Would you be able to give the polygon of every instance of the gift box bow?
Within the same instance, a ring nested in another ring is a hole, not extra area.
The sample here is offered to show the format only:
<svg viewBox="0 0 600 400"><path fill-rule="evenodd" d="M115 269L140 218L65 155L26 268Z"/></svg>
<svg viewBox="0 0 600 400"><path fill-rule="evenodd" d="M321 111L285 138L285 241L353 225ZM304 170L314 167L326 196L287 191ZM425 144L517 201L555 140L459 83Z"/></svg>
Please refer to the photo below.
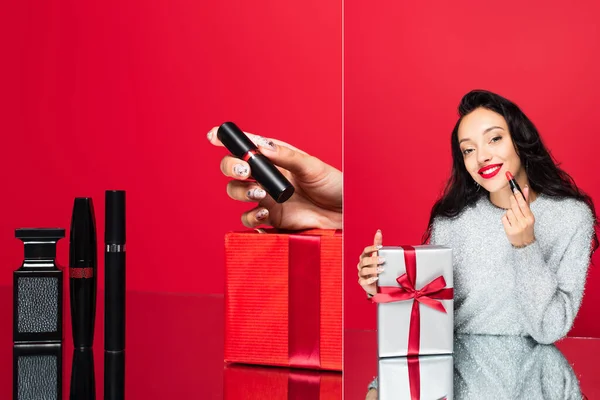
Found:
<svg viewBox="0 0 600 400"><path fill-rule="evenodd" d="M416 259L416 250L411 246L401 246L404 251L404 257L406 269L406 273L398 277L396 281L400 286L379 286L377 295L373 296L372 301L379 304L410 300L414 300L411 311L409 337L408 352L408 356L418 355L420 346L420 309L419 304L421 303L438 311L446 313L446 309L440 300L452 300L454 295L453 288L447 288L445 278L440 275L424 286L420 289L416 289L417 266Z"/></svg>

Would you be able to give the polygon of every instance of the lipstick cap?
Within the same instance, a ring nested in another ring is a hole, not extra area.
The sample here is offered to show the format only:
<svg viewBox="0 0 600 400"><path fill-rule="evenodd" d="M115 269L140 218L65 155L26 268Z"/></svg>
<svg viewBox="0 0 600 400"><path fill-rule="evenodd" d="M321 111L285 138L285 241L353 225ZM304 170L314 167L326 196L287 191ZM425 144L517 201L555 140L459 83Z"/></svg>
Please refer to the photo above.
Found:
<svg viewBox="0 0 600 400"><path fill-rule="evenodd" d="M226 122L218 128L217 135L218 138L229 151L236 157L241 158L250 150L257 150L257 148L251 140L232 122Z"/></svg>
<svg viewBox="0 0 600 400"><path fill-rule="evenodd" d="M94 210L92 198L77 197L74 201L71 224L70 235L70 267L76 267L80 266L87 267L95 266L96 261L96 228Z"/></svg>
<svg viewBox="0 0 600 400"><path fill-rule="evenodd" d="M121 190L107 190L105 193L105 244L126 244L125 203L125 191Z"/></svg>

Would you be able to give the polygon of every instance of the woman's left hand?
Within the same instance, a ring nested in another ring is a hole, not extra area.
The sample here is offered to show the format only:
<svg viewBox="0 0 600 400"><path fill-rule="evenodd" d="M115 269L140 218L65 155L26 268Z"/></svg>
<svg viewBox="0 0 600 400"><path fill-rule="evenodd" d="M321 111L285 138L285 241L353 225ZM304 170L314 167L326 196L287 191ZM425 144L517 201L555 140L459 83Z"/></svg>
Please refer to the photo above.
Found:
<svg viewBox="0 0 600 400"><path fill-rule="evenodd" d="M523 195L516 189L510 199L511 206L502 218L502 222L509 241L514 247L525 247L535 241L534 228L535 219L533 214L530 209L528 202L529 194L529 187L523 188Z"/></svg>

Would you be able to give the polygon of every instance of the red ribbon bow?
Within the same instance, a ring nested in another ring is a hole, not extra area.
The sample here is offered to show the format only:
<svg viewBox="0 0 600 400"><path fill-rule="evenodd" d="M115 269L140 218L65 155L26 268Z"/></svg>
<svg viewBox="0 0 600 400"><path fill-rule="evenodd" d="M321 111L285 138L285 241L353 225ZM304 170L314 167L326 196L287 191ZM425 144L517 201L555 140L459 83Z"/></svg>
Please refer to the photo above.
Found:
<svg viewBox="0 0 600 400"><path fill-rule="evenodd" d="M420 289L416 289L416 252L413 246L401 246L404 250L404 256L406 268L406 273L395 279L400 286L382 286L378 287L378 292L372 299L373 302L380 304L414 299L413 300L410 322L407 356L411 356L409 360L409 369L411 396L414 399L420 399L420 371L418 359L412 359L413 356L418 356L420 347L420 310L419 303L423 304L446 314L446 310L440 300L449 300L453 299L453 288L446 288L446 283L444 277L440 275L424 286Z"/></svg>

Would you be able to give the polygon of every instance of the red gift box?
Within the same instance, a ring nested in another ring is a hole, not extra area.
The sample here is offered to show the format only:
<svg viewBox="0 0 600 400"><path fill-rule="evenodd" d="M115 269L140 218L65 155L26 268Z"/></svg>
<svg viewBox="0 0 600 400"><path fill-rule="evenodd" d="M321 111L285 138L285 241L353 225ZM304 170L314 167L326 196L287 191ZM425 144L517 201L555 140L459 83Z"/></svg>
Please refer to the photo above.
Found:
<svg viewBox="0 0 600 400"><path fill-rule="evenodd" d="M340 230L309 230L298 232L286 232L270 230L265 234L252 231L228 233L225 238L226 262L225 319L225 361L231 362L325 370L342 370L342 236Z"/></svg>
<svg viewBox="0 0 600 400"><path fill-rule="evenodd" d="M278 368L238 366L226 366L224 373L224 400L253 400L276 399L299 400L342 400L342 373L299 370L293 370Z"/></svg>

